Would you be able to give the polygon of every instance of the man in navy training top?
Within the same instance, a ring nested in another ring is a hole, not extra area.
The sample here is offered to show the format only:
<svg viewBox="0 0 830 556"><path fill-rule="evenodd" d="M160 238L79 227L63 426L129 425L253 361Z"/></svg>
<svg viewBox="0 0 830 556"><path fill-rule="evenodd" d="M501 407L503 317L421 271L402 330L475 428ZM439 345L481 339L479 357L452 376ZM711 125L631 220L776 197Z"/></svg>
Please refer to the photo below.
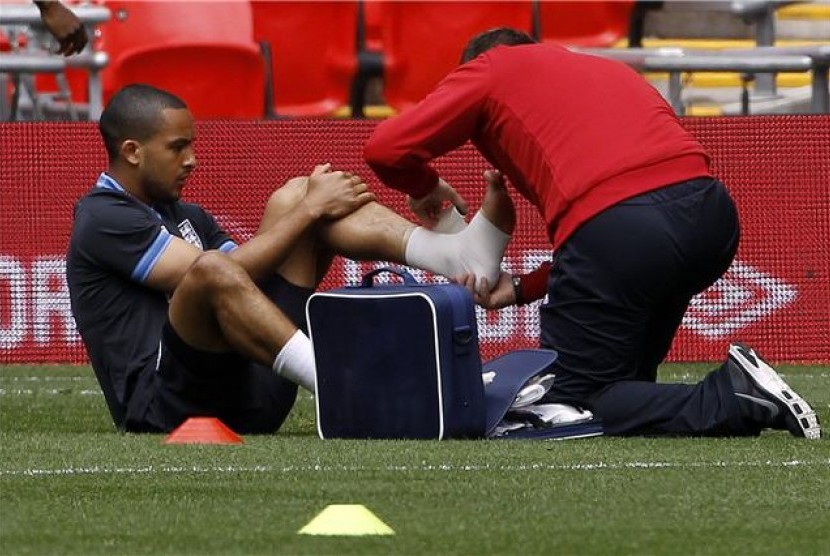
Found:
<svg viewBox="0 0 830 556"><path fill-rule="evenodd" d="M817 414L750 347L730 345L727 361L697 384L657 384L656 375L692 297L714 283L730 267L739 241L738 214L726 188L710 173L708 153L683 127L661 95L637 73L620 62L572 52L559 46L538 44L524 33L503 27L483 33L469 41L460 65L415 107L380 124L364 148L365 159L385 184L410 195L410 206L424 223L432 223L447 201L465 210L464 202L428 163L470 140L491 164L506 174L517 191L537 207L544 220L554 251L553 261L524 276L501 275L495 285L484 278L457 277L478 294L478 303L493 309L549 297L541 307L541 347L558 350L554 383L546 401L586 407L603 420L606 435L756 435L764 428L786 429L798 437L820 438Z"/></svg>
<svg viewBox="0 0 830 556"><path fill-rule="evenodd" d="M298 384L313 392L315 377L313 351L305 332L305 302L326 273L335 253L364 260L386 260L414 266L450 277L470 273L496 281L514 220L513 206L499 177L488 173L488 191L480 211L460 233L442 233L418 227L377 203L361 177L319 164L309 177L294 178L270 195L259 229L252 239L239 246L202 207L179 200L187 179L196 166L193 118L184 103L172 94L146 85L130 85L115 94L102 114L99 125L110 163L91 191L77 202L67 258L67 276L73 313L116 427L130 431L170 431L190 416L216 416L239 433L269 433L278 429L295 401Z"/></svg>

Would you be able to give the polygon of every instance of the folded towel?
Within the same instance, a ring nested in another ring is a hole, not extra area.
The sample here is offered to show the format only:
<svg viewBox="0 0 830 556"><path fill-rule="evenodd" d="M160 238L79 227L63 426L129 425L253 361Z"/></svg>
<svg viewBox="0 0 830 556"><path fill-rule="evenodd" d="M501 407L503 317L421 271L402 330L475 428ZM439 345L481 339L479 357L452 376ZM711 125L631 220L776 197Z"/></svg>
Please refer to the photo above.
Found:
<svg viewBox="0 0 830 556"><path fill-rule="evenodd" d="M544 428L565 424L574 424L589 421L593 419L593 415L590 411L563 404L538 404L515 408L511 408L507 415L506 419L531 422L534 426Z"/></svg>

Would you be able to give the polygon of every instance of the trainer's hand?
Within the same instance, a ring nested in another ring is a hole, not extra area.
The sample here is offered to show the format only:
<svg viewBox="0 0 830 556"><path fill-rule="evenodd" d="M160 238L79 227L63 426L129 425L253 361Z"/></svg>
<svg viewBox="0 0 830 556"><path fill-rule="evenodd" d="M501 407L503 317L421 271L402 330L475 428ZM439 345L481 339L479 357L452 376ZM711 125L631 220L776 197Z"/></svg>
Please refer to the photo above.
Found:
<svg viewBox="0 0 830 556"><path fill-rule="evenodd" d="M57 0L43 0L35 3L40 10L41 19L45 27L49 32L59 43L58 53L67 56L81 52L88 42L86 30L82 23L72 11Z"/></svg>
<svg viewBox="0 0 830 556"><path fill-rule="evenodd" d="M336 219L346 216L369 202L376 200L376 196L368 190L368 186L361 177L344 171L331 171L331 164L317 165L309 177L306 195L303 200L309 210L316 218L329 219Z"/></svg>
<svg viewBox="0 0 830 556"><path fill-rule="evenodd" d="M485 170L483 175L488 186L493 188L502 189L506 188L506 179L504 175L501 171L492 169Z"/></svg>
<svg viewBox="0 0 830 556"><path fill-rule="evenodd" d="M487 188L481 209L484 215L489 221L503 232L512 236L516 223L516 218L515 207L508 191L505 176L499 170L485 170L484 177Z"/></svg>
<svg viewBox="0 0 830 556"><path fill-rule="evenodd" d="M439 177L437 185L432 191L423 197L419 198L408 197L408 203L410 208L424 226L431 229L437 224L445 201L448 201L455 206L462 215L466 215L468 208L466 201L461 197L459 193L446 182Z"/></svg>
<svg viewBox="0 0 830 556"><path fill-rule="evenodd" d="M493 310L516 304L515 292L512 283L512 275L506 272L502 272L495 286L491 289L489 284L486 278L481 278L476 283L476 277L471 274L467 274L457 277L454 281L466 287L473 295L475 302L483 308Z"/></svg>

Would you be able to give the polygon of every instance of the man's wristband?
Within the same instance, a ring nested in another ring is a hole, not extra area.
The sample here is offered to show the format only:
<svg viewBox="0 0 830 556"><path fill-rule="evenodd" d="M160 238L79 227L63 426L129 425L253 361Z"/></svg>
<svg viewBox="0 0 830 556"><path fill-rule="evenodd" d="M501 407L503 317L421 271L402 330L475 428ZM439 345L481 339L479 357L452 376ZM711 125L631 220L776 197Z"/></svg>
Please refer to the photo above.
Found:
<svg viewBox="0 0 830 556"><path fill-rule="evenodd" d="M514 292L515 300L515 305L520 306L526 304L522 294L521 277L517 275L512 275L512 283Z"/></svg>

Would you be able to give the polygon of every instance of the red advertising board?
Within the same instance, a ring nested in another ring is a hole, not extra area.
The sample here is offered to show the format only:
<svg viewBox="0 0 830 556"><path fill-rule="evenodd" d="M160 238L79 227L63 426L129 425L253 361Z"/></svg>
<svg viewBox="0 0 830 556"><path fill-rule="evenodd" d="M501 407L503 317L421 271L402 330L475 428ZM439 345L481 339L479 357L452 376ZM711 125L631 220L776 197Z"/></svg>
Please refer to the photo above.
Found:
<svg viewBox="0 0 830 556"><path fill-rule="evenodd" d="M726 183L738 204L742 225L742 243L735 263L720 281L693 301L673 346L669 360L721 360L728 342L739 339L755 346L770 359L778 361L830 362L830 116L758 116L749 117L685 119L684 124L712 154L716 174ZM75 200L90 188L107 163L94 123L1 123L0 128L0 363L86 362L86 356L72 320L65 280L65 253ZM292 176L307 174L316 163L327 162L367 177L382 202L411 218L401 194L381 187L361 158L362 146L375 124L366 121L296 120L288 121L208 121L198 123L196 147L199 165L185 191L186 199L204 204L240 242L253 234L268 194ZM486 360L511 349L536 346L539 324L535 305L479 314L482 355ZM550 246L536 211L522 199L517 204L519 225L502 266L508 271L529 270L550 257ZM482 200L485 162L469 145L435 162L441 173L477 208ZM324 283L325 289L351 282L377 264L338 260Z"/></svg>

